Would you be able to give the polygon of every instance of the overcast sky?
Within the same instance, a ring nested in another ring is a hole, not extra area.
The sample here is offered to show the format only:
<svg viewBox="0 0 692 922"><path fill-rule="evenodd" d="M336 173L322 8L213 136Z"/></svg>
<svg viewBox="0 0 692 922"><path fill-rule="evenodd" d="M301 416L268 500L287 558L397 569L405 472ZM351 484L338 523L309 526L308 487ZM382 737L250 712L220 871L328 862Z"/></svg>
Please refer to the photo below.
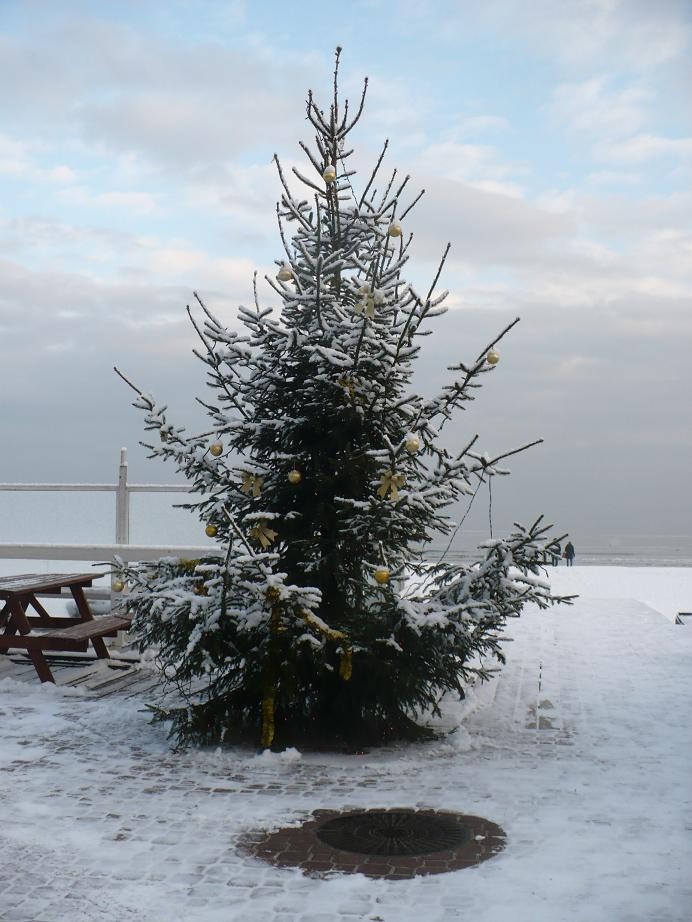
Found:
<svg viewBox="0 0 692 922"><path fill-rule="evenodd" d="M419 387L429 393L444 382L444 365L471 358L516 314L523 320L502 345L502 360L475 404L446 435L453 447L479 432L481 447L496 453L542 435L546 444L516 458L493 498L500 523L542 512L574 535L606 533L689 534L692 530L691 350L692 346L692 4L687 0L476 0L449 2L354 0L347 6L308 2L93 2L1 0L0 13L0 481L113 480L121 444L129 447L133 480L174 479L137 447L142 420L112 368L114 363L170 407L171 418L203 428L193 397L204 393L202 367L191 355L195 337L184 316L193 288L231 325L237 304L249 302L253 269L269 271L281 251L273 214L279 186L270 161L275 150L287 164L300 162L299 139L309 140L303 109L307 87L328 103L334 46L343 44L343 90L355 97L366 73L371 87L365 116L354 136L362 163L373 161L385 136L390 139L389 161L428 193L408 222L416 240L410 276L427 279L448 239L453 246L444 281L452 311L439 320L420 363Z"/></svg>

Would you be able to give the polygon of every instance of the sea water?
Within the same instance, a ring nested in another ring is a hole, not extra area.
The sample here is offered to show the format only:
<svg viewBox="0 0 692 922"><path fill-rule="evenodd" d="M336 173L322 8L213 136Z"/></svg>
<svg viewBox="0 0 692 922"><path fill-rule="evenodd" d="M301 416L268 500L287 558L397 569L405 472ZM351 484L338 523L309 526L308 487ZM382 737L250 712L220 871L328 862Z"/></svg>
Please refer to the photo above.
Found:
<svg viewBox="0 0 692 922"><path fill-rule="evenodd" d="M0 490L0 543L111 544L115 539L115 493L14 492ZM620 534L574 534L570 536L576 550L576 566L692 567L692 535ZM204 526L194 514L175 505L190 500L187 494L156 494L134 493L130 499L130 542L134 544L204 546L210 544L204 533ZM477 556L477 547L489 538L488 532L470 530L458 533L446 558L469 560ZM428 555L433 561L442 554L446 542L441 540L430 548ZM17 572L16 561L0 559L0 573ZM32 561L31 569L37 572L46 571L50 562ZM75 561L61 563L60 569L75 570Z"/></svg>
<svg viewBox="0 0 692 922"><path fill-rule="evenodd" d="M572 534L570 538L576 550L575 565L588 566L666 567L692 567L692 535L620 534ZM471 559L477 555L476 547L488 538L488 534L477 532L463 535L449 551L447 558ZM565 566L565 561L561 559L558 566Z"/></svg>

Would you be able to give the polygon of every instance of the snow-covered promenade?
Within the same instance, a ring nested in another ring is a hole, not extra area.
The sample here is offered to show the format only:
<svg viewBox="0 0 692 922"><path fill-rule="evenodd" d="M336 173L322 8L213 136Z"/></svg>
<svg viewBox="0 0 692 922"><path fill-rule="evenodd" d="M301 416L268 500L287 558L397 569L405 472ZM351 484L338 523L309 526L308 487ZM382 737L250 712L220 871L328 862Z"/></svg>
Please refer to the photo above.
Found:
<svg viewBox="0 0 692 922"><path fill-rule="evenodd" d="M508 625L507 664L500 677L448 711L449 720L462 719L459 730L441 742L347 755L202 751L172 752L161 727L150 725L142 700L115 696L90 701L73 690L0 680L0 921L5 922L164 922L421 922L687 922L692 916L692 623L674 625L675 611L692 611L692 569L578 568L551 571L557 590L582 594L573 607L531 612ZM485 864L453 873L398 881L373 880L355 874L316 879L263 864L238 852L237 841L246 831L301 823L315 809L418 805L480 815L500 824L507 833L507 848Z"/></svg>

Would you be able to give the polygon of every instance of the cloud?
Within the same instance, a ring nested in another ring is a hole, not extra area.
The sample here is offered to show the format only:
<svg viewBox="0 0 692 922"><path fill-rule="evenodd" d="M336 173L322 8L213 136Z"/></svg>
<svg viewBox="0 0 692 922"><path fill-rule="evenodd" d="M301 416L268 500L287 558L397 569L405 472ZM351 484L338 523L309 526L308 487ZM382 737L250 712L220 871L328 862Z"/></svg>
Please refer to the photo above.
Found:
<svg viewBox="0 0 692 922"><path fill-rule="evenodd" d="M366 100L366 116L363 123L377 126L379 138L396 135L397 139L413 135L418 136L423 129L424 115L435 108L435 100L426 84L403 77L384 72L377 74L377 78L369 81ZM351 101L352 110L360 99L363 87L362 74L355 75L347 71L341 83L343 92Z"/></svg>
<svg viewBox="0 0 692 922"><path fill-rule="evenodd" d="M573 132L599 136L618 137L630 134L640 128L645 121L652 94L650 89L634 85L617 90L608 86L613 80L604 74L581 82L560 84L552 91L549 112L554 122Z"/></svg>
<svg viewBox="0 0 692 922"><path fill-rule="evenodd" d="M476 138L479 134L492 133L496 133L507 130L510 126L509 122L506 118L495 115L486 114L487 115L461 116L452 126L450 130L450 136L453 138L466 137L470 135Z"/></svg>
<svg viewBox="0 0 692 922"><path fill-rule="evenodd" d="M83 13L35 24L29 36L0 35L0 93L6 122L24 135L43 136L66 127L92 147L104 147L114 153L133 153L180 168L223 159L244 150L288 141L301 118L305 86L321 71L323 59L311 54L290 53L278 55L266 46L230 47L211 40L186 43ZM40 74L34 62L41 59Z"/></svg>
<svg viewBox="0 0 692 922"><path fill-rule="evenodd" d="M202 251L162 246L152 241L139 241L130 251L131 260L136 260L136 271L126 269L109 277L87 272L85 266L73 271L51 267L36 269L15 260L0 259L0 325L3 329L2 350L5 358L24 356L55 349L72 350L73 354L119 344L125 353L135 349L142 352L175 349L179 330L186 322L185 305L191 302L193 289L198 289L215 310L228 317L234 316L237 305L251 303L253 264L247 260L215 259Z"/></svg>
<svg viewBox="0 0 692 922"><path fill-rule="evenodd" d="M590 70L595 61L608 60L613 64L638 73L647 72L681 58L690 44L689 8L685 0L663 0L654 4L646 0L582 0L572 3L555 3L550 0L536 0L531 5L531 15L527 16L527 8L524 0L488 0L474 11L480 25L494 28L523 40L542 55L556 58L575 71Z"/></svg>
<svg viewBox="0 0 692 922"><path fill-rule="evenodd" d="M628 139L614 143L601 145L599 149L600 155L603 159L624 164L636 164L655 158L666 156L678 157L687 160L692 159L692 137L674 138L642 133Z"/></svg>
<svg viewBox="0 0 692 922"><path fill-rule="evenodd" d="M595 185L636 185L640 183L643 177L641 173L629 170L600 170L589 173L587 177L587 181Z"/></svg>
<svg viewBox="0 0 692 922"><path fill-rule="evenodd" d="M426 147L414 158L413 169L418 173L434 173L437 177L464 182L467 186L493 193L503 194L515 198L521 198L523 193L521 186L512 179L517 175L526 172L526 165L507 163L493 146L463 143L450 140L432 144Z"/></svg>
<svg viewBox="0 0 692 922"><path fill-rule="evenodd" d="M35 216L20 216L0 221L0 251L5 254L22 254L35 265L45 261L63 265L68 261L71 254L78 254L79 261L104 263L113 256L139 246L138 237L135 233L119 231L109 227L82 225Z"/></svg>
<svg viewBox="0 0 692 922"><path fill-rule="evenodd" d="M236 162L229 162L220 166L212 166L204 170L199 170L182 185L182 197L186 206L197 213L206 212L216 213L222 218L226 234L235 241L256 242L276 235L276 223L275 206L281 195L281 186L274 162L269 162L244 165ZM295 161L290 158L282 158L284 172L290 176L290 171ZM299 167L305 171L305 164L300 161Z"/></svg>
<svg viewBox="0 0 692 922"><path fill-rule="evenodd" d="M125 209L129 212L137 215L152 214L159 210L157 196L149 192L123 191L93 192L83 187L74 185L69 189L58 193L57 199L71 205L77 205L101 210L118 209Z"/></svg>
<svg viewBox="0 0 692 922"><path fill-rule="evenodd" d="M40 165L37 158L36 145L32 145L7 135L0 134L0 175L4 174L28 181L55 184L68 184L74 182L77 177L75 171L65 164L57 164L46 167Z"/></svg>
<svg viewBox="0 0 692 922"><path fill-rule="evenodd" d="M452 258L460 263L484 267L498 265L512 266L540 258L548 241L566 240L575 230L575 221L573 215L555 213L515 197L479 189L463 182L423 174L416 177L427 191L415 211L416 251L426 259L433 259L441 250L447 240L452 241Z"/></svg>
<svg viewBox="0 0 692 922"><path fill-rule="evenodd" d="M557 378L576 380L583 378L586 373L591 373L599 361L593 356L575 354L559 361L556 365L553 374Z"/></svg>

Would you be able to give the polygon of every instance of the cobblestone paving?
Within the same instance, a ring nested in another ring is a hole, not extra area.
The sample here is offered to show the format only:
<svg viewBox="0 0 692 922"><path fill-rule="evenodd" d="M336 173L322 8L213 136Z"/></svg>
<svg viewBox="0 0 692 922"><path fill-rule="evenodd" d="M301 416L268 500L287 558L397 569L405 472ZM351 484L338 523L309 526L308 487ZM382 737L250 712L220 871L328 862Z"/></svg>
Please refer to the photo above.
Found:
<svg viewBox="0 0 692 922"><path fill-rule="evenodd" d="M451 714L466 714L462 728L437 743L344 755L204 751L172 752L162 729L151 725L141 702L112 697L94 701L36 685L0 684L0 921L7 922L109 922L356 922L445 922L468 917L480 922L635 922L689 922L692 895L689 879L690 788L680 789L680 766L690 755L684 744L691 699L692 629L675 627L638 602L623 606L579 602L572 610L528 614L509 626L514 640L506 644L508 665L500 678ZM508 835L506 850L483 865L445 875L383 882L358 875L306 876L296 870L276 868L244 854L236 845L249 833L303 823L315 809L414 807L469 812L499 823ZM616 701L625 718L614 725L611 704Z"/></svg>

